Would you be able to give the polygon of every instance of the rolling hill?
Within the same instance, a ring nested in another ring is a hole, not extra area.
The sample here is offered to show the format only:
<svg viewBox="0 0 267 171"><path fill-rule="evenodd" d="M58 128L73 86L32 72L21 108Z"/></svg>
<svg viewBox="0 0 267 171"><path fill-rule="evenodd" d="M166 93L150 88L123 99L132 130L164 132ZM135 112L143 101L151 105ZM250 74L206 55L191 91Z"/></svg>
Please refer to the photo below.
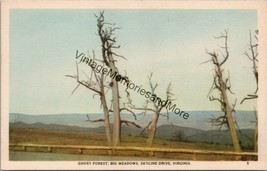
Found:
<svg viewBox="0 0 267 171"><path fill-rule="evenodd" d="M21 121L28 124L32 124L38 122L46 124L56 124L72 126L87 127L96 128L104 125L103 123L91 122L86 122L87 118L86 114L52 114L32 115L16 113L10 113L9 118L9 122L17 122ZM181 126L182 127L188 127L203 130L217 130L217 127L212 127L209 122L209 118L219 116L222 112L214 111L188 111L190 117L186 120L179 117L173 113L169 113L169 120L164 117L160 117L158 124L158 126L164 125L168 125L172 124ZM236 111L235 117L238 123L240 129L254 129L255 125L250 122L255 120L254 111ZM136 118L136 122L143 127L147 125L153 115L148 113L146 114L136 114L137 118ZM121 116L122 119L133 120L135 119L133 116L134 115L122 113ZM94 114L88 114L91 119L98 119L103 118L103 115L98 113ZM112 121L112 114L110 117Z"/></svg>
<svg viewBox="0 0 267 171"><path fill-rule="evenodd" d="M199 142L211 143L216 144L216 143L221 144L232 144L230 134L228 130L202 130L193 128L177 126L178 125L160 125L157 130L156 137L158 138L170 140L174 141L178 141L174 134L177 131L182 131L183 133L182 137L182 141ZM76 132L74 131L81 132L85 132L105 133L105 127L103 126L98 127L94 128L86 127L72 126L56 124L47 124L39 122L28 124L20 121L18 122L10 123L10 129L15 129L26 128L33 129L52 130L69 131ZM242 129L239 133L239 137L241 144L245 147L249 147L253 146L253 141L254 129ZM132 126L122 125L122 136L140 136L142 129L138 128Z"/></svg>

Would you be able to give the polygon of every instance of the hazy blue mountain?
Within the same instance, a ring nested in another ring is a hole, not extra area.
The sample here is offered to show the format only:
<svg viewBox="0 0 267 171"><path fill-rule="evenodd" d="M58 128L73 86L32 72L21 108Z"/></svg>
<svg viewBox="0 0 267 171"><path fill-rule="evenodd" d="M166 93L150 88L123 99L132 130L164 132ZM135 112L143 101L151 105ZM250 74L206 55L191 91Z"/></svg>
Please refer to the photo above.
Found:
<svg viewBox="0 0 267 171"><path fill-rule="evenodd" d="M34 124L32 123L40 122L46 124L56 124L72 126L87 127L98 127L104 124L100 123L87 122L87 115L85 114L59 114L39 115L29 115L25 114L11 113L10 116L9 121L12 122L16 122L20 121L29 124ZM97 114L90 114L90 119L97 119L101 118L101 115Z"/></svg>
<svg viewBox="0 0 267 171"><path fill-rule="evenodd" d="M38 122L49 124L58 124L72 126L87 127L91 127L93 128L103 126L103 123L87 122L87 114L60 114L38 115L31 115L14 113L10 113L9 122L16 122L21 121L25 123L32 124ZM173 113L169 113L169 120L165 117L160 117L158 124L158 126L163 125L168 125L172 124L177 125L183 127L188 127L203 130L217 130L217 127L212 127L210 123L208 123L209 118L218 116L222 112L212 111L188 111L190 117L186 120L179 116ZM236 111L235 117L239 125L240 129L254 129L254 124L250 122L255 120L254 111ZM153 114L147 114L136 114L137 118L136 122L142 126L146 126ZM103 114L89 114L90 119L98 119L103 118ZM132 120L136 119L130 114L122 114L122 119ZM112 120L112 114L111 116L111 122Z"/></svg>
<svg viewBox="0 0 267 171"><path fill-rule="evenodd" d="M160 125L157 130L156 137L169 140L178 141L174 135L176 131L183 131L182 141L199 142L211 143L226 144L232 144L230 133L228 130L208 130L206 131L193 128L186 127L182 127L175 125ZM37 129L48 130L73 131L93 132L105 134L105 127L103 126L95 128L71 126L56 124L45 124L40 122L29 124L20 121L18 122L10 123L10 128L18 128L16 129L25 128ZM241 129L238 133L239 139L243 147L253 146L253 142L254 130L250 129ZM141 128L137 128L133 126L122 125L122 136L139 136L142 130ZM143 135L147 135L146 133Z"/></svg>
<svg viewBox="0 0 267 171"><path fill-rule="evenodd" d="M53 130L60 130L64 131L68 130L75 131L94 131L94 128L89 128L74 126L70 126L55 124L46 124L39 122L37 122L32 124L28 124L21 121L18 122L10 123L10 128L31 128L36 129Z"/></svg>

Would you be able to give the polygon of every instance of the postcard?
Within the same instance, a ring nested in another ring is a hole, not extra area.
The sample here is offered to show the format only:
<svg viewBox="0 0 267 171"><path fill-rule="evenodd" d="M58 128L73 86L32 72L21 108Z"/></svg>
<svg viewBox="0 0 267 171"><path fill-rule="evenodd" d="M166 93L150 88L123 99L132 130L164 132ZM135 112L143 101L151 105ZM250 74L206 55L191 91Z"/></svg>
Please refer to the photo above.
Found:
<svg viewBox="0 0 267 171"><path fill-rule="evenodd" d="M163 170L258 170L267 169L266 127L267 111L267 83L265 78L267 71L267 13L267 1L98 1L76 1L72 0L56 1L32 0L10 1L6 0L1 2L1 170Z"/></svg>

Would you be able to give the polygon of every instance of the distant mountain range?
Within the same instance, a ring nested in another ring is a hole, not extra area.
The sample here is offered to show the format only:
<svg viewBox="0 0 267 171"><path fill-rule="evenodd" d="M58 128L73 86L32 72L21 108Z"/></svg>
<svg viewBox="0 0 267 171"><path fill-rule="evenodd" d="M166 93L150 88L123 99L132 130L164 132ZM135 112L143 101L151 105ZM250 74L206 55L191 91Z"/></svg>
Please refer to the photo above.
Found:
<svg viewBox="0 0 267 171"><path fill-rule="evenodd" d="M181 141L179 140L185 141L198 142L212 143L227 144L232 144L230 135L229 131L225 130L206 130L206 131L198 129L186 127L183 127L175 125L162 125L157 128L156 138L157 137L162 139L166 139L176 141ZM105 134L105 127L101 126L96 128L84 127L75 126L71 126L56 124L46 124L39 122L29 124L19 121L17 122L10 123L10 128L15 128L19 129L24 128L38 129L49 130L72 131L81 131L101 133ZM239 131L243 134L238 133L239 139L242 143L242 147L249 147L253 146L253 142L254 130L252 129L243 129ZM142 129L131 126L122 125L122 135L127 136L140 136ZM183 132L180 140L176 138L176 132Z"/></svg>
<svg viewBox="0 0 267 171"><path fill-rule="evenodd" d="M16 122L20 121L29 124L37 123L38 122L46 124L57 124L71 126L85 127L96 128L104 125L103 123L91 122L87 122L87 114L60 114L38 115L32 115L16 113L10 113L9 118L9 122ZM190 115L188 119L184 119L180 117L173 113L169 113L169 120L165 117L160 117L158 124L158 126L163 125L168 125L172 124L177 125L183 127L187 127L194 128L200 130L217 130L218 128L213 126L208 122L209 118L218 116L222 114L222 112L214 111L186 111ZM255 120L254 111L237 111L235 115L234 115L236 119L240 129L254 129L255 125L250 122ZM151 120L152 114L137 114L136 121L133 115L129 114L121 114L122 119L125 119L135 121L140 125L144 127ZM103 118L103 114L88 114L90 117L90 119L98 119ZM113 116L111 114L111 122Z"/></svg>
<svg viewBox="0 0 267 171"><path fill-rule="evenodd" d="M190 117L186 120L172 113L169 114L169 119L161 116L158 122L158 127L156 137L166 139L178 141L176 132L182 132L182 140L185 141L204 142L209 143L232 144L229 131L225 129L218 131L218 127L212 127L210 123L208 122L209 118L218 116L222 114L221 112L211 111L193 111L189 112ZM87 122L87 114L77 114L33 115L14 113L9 114L10 127L23 128L36 128L50 130L86 131L100 133L105 133L105 128L101 122ZM240 130L238 133L239 139L243 146L253 146L253 138L255 125L250 122L255 120L254 111L236 111L235 117L238 123ZM122 119L134 121L143 127L147 125L153 114L137 114L135 119L133 115L129 114L121 114ZM122 135L129 136L140 136L142 129L131 126L123 125L122 126ZM88 114L91 119L98 119L103 118L103 114ZM111 114L111 121L113 119Z"/></svg>

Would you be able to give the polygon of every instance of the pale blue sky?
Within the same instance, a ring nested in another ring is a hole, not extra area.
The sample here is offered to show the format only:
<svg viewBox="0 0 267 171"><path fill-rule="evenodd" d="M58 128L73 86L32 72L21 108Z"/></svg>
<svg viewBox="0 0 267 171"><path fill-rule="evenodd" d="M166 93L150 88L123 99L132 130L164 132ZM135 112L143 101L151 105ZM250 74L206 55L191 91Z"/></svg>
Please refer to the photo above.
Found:
<svg viewBox="0 0 267 171"><path fill-rule="evenodd" d="M154 80L159 83L158 94L163 98L168 83L172 81L173 91L177 99L175 103L183 110L219 110L219 104L208 101L207 94L212 82L212 64L199 65L210 58L204 52L205 47L211 50L218 47L224 42L212 39L214 35L218 35L225 29L229 29L229 45L230 57L228 63L224 66L231 72L232 88L236 95L231 97L237 97L239 103L246 94L254 91L255 83L250 62L243 53L247 48L249 37L249 29L257 29L257 10L105 10L106 21L114 23L123 28L115 33L121 47L118 53L126 57L127 61L120 59L119 64L121 71L126 70L132 82L149 90L147 83L147 76L150 72L154 72ZM74 95L70 95L76 84L74 80L65 77L66 74L74 74L76 70L75 65L75 54L77 49L81 52L87 53L87 50L96 50L96 54L100 57L100 41L96 34L96 19L93 14L101 10L35 9L11 9L10 15L10 112L16 112L32 114L79 113L101 112L98 98L92 99L93 93L84 88L79 88ZM255 103L251 101L241 105L237 105L237 109L244 110L254 110ZM146 99L132 91L133 97L138 105Z"/></svg>

